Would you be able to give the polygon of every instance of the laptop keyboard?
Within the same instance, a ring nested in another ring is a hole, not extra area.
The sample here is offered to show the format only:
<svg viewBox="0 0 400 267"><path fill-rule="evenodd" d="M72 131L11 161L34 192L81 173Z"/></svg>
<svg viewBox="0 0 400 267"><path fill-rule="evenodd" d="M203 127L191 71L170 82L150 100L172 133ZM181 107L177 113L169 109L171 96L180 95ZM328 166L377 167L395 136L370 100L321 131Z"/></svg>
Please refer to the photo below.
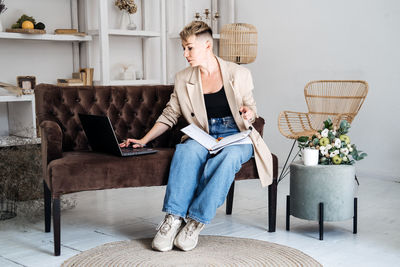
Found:
<svg viewBox="0 0 400 267"><path fill-rule="evenodd" d="M122 154L126 156L135 155L146 154L151 151L155 151L153 149L147 148L121 148L121 150Z"/></svg>

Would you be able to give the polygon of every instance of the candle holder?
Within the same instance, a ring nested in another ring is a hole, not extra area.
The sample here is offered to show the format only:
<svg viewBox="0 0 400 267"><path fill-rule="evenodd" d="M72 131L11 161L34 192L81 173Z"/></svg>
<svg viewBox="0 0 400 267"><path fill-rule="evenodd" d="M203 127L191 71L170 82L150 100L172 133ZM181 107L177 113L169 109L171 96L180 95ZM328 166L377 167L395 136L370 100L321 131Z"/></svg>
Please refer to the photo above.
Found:
<svg viewBox="0 0 400 267"><path fill-rule="evenodd" d="M218 33L218 21L220 17L220 15L218 11L214 12L214 16L210 11L210 9L206 8L203 13L205 15L201 15L201 13L200 12L196 12L194 16L195 20L198 21L203 21L209 25L214 33Z"/></svg>

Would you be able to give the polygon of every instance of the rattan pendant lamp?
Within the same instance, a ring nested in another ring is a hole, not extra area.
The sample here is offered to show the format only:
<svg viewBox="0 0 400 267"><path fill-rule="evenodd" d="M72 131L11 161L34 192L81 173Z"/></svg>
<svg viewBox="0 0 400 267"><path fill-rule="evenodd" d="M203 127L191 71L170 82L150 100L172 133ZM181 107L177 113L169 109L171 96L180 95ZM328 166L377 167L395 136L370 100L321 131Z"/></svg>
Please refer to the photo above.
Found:
<svg viewBox="0 0 400 267"><path fill-rule="evenodd" d="M235 23L231 24L227 24L223 26L220 33L219 52L219 56L225 60L237 63L238 64L246 64L250 63L254 61L257 55L257 30L254 25L243 23Z"/></svg>

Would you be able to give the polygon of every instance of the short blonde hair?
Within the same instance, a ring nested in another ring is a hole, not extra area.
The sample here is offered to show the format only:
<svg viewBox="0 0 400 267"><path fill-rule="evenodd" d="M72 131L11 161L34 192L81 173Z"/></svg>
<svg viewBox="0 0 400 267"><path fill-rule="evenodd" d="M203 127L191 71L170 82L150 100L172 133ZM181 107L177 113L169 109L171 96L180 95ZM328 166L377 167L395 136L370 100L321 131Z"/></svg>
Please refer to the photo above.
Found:
<svg viewBox="0 0 400 267"><path fill-rule="evenodd" d="M202 36L206 36L212 39L212 30L205 22L201 21L192 21L192 22L185 26L181 32L180 33L180 37L182 41L187 41L189 37L194 35L197 37Z"/></svg>

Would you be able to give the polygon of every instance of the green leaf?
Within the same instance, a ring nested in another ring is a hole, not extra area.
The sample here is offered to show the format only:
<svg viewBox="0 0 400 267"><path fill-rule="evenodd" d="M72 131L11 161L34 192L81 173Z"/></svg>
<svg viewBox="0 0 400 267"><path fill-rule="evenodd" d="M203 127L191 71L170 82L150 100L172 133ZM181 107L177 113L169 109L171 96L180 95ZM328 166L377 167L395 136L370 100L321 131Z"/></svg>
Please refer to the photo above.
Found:
<svg viewBox="0 0 400 267"><path fill-rule="evenodd" d="M340 127L339 127L341 134L344 134L348 133L349 128L351 127L350 122L349 124L346 120L342 120L340 123Z"/></svg>
<svg viewBox="0 0 400 267"><path fill-rule="evenodd" d="M358 154L356 161L357 159L358 161L363 159L368 155L365 153L362 153Z"/></svg>
<svg viewBox="0 0 400 267"><path fill-rule="evenodd" d="M315 137L313 140L313 144L316 145L320 144L319 143L319 139Z"/></svg>
<svg viewBox="0 0 400 267"><path fill-rule="evenodd" d="M324 123L324 127L330 129L328 128L332 127L332 122L330 118L329 118L322 123Z"/></svg>
<svg viewBox="0 0 400 267"><path fill-rule="evenodd" d="M302 136L298 138L297 141L301 143L304 143L308 141L309 139L309 137L307 136Z"/></svg>
<svg viewBox="0 0 400 267"><path fill-rule="evenodd" d="M328 137L331 142L335 139L335 135L330 131L328 133Z"/></svg>

